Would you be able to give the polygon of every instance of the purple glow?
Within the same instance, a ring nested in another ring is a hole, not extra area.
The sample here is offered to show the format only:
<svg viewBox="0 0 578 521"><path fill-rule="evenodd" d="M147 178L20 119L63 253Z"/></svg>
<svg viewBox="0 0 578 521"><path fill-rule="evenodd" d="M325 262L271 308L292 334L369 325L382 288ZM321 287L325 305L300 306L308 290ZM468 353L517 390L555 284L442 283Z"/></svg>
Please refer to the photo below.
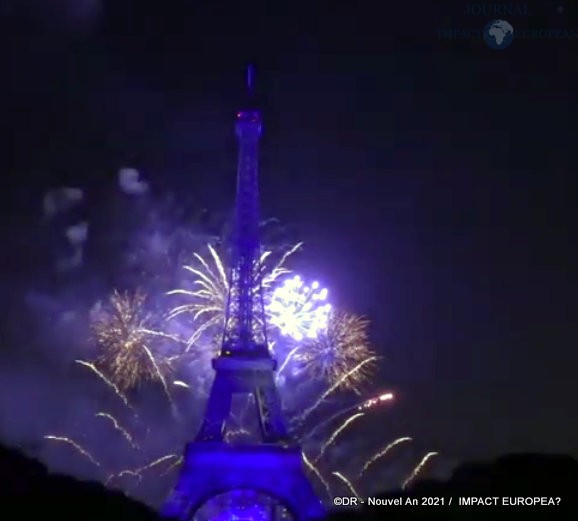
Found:
<svg viewBox="0 0 578 521"><path fill-rule="evenodd" d="M234 519L246 521L306 521L324 518L325 512L322 503L315 495L314 491L303 470L302 456L299 448L274 445L230 445L219 443L197 443L187 444L182 470L178 482L162 512L164 518L174 518L184 521L230 521Z"/></svg>

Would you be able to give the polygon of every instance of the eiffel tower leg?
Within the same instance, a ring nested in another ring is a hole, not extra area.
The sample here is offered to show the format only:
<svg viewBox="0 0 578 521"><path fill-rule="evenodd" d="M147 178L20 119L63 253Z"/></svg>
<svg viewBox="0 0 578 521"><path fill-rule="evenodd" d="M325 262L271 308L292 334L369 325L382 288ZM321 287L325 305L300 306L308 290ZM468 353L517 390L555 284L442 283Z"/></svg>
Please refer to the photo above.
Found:
<svg viewBox="0 0 578 521"><path fill-rule="evenodd" d="M223 438L226 420L231 410L232 396L232 390L228 380L223 374L217 372L210 393L201 427L196 439L198 441L213 441L222 442Z"/></svg>
<svg viewBox="0 0 578 521"><path fill-rule="evenodd" d="M288 440L288 435L282 415L281 401L274 380L274 374L271 372L266 381L257 387L255 393L255 397L258 410L258 415L263 442L268 443Z"/></svg>

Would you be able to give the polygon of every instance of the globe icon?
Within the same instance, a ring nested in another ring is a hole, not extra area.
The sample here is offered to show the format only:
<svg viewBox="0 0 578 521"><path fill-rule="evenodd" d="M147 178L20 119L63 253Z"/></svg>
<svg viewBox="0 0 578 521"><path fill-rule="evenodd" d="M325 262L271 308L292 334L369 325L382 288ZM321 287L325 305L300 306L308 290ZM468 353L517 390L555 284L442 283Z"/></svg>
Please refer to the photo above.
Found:
<svg viewBox="0 0 578 521"><path fill-rule="evenodd" d="M512 26L507 21L501 20L494 20L485 25L483 33L485 43L491 48L497 50L507 48L512 42L514 38L514 31Z"/></svg>

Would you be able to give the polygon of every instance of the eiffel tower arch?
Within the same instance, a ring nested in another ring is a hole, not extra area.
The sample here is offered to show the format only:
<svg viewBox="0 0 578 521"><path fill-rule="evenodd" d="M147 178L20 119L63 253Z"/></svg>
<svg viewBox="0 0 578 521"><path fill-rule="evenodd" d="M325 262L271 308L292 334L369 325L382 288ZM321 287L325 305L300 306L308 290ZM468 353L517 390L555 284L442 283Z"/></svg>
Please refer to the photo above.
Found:
<svg viewBox="0 0 578 521"><path fill-rule="evenodd" d="M162 516L183 521L312 521L324 517L325 511L304 472L301 448L289 437L282 413L280 397L275 382L276 362L269 352L259 264L261 249L259 234L258 145L262 127L260 113L256 109L237 112L236 131L239 143L235 227L229 289L221 351L213 361L215 376L200 429L194 441L186 446L182 467L176 484L162 510ZM224 438L226 422L231 412L233 397L239 394L253 396L261 443L241 445L229 445ZM248 69L247 85L252 91L252 68Z"/></svg>
<svg viewBox="0 0 578 521"><path fill-rule="evenodd" d="M296 521L322 518L325 513L303 471L301 453L298 447L286 447L271 445L228 446L224 444L192 442L188 445L185 452L184 464L177 485L163 511L164 516L183 520L210 521L237 519L251 521L289 520Z"/></svg>

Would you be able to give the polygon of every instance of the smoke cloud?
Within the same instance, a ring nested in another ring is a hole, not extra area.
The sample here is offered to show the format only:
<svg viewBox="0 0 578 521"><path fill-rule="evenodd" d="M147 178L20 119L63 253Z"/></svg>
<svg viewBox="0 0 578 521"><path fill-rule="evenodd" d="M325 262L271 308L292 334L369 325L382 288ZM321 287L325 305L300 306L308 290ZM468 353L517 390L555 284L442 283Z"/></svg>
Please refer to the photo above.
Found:
<svg viewBox="0 0 578 521"><path fill-rule="evenodd" d="M11 281L10 294L14 295L6 321L6 335L0 347L0 435L1 440L45 461L53 469L84 478L106 481L110 469L117 471L142 465L183 444L190 433L190 425L172 417L163 394L158 388L142 389L130 399L138 405L139 417L133 417L112 390L106 386L90 368L77 362L96 360L98 353L91 339L90 322L107 306L112 289L143 288L152 303L161 302L165 293L179 279L184 252L193 251L211 237L196 217L206 214L198 209L197 216L187 217L171 195L152 195L149 184L136 169L124 168L117 173L116 180L98 201L81 187L56 187L45 194L41 202L41 219L30 230L19 229L35 259L20 278ZM104 413L120 420L144 445L137 451L128 450L111 420ZM80 454L71 444L44 438L48 435L72 440L98 460L98 466ZM163 489L157 486L152 489L141 488L135 496L154 502ZM112 485L131 490L131 483L120 482ZM187 401L188 394L183 392L180 398Z"/></svg>

